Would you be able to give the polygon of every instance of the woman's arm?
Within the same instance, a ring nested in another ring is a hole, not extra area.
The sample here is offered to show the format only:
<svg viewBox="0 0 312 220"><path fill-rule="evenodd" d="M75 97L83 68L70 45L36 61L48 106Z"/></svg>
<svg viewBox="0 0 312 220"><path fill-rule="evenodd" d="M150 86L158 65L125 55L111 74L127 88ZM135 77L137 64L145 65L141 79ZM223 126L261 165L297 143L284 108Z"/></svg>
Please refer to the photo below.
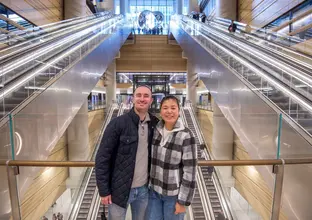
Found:
<svg viewBox="0 0 312 220"><path fill-rule="evenodd" d="M182 205L189 206L194 196L196 183L197 163L197 147L194 136L193 135L191 131L186 135L186 136L184 140L183 139L182 154L182 163L183 173L182 180L178 196L178 203Z"/></svg>

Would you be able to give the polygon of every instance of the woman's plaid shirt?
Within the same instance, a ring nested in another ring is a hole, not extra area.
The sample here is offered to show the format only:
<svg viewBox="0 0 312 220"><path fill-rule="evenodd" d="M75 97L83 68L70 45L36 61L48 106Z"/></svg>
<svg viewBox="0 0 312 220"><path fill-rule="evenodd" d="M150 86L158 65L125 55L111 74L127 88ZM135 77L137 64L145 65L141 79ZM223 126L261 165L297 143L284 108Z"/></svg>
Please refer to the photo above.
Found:
<svg viewBox="0 0 312 220"><path fill-rule="evenodd" d="M194 195L196 183L197 157L197 148L194 136L190 129L184 126L182 121L180 118L176 123L174 128L166 141L162 141L163 136L162 135L164 124L161 120L154 131L154 135L152 145L150 183L150 188L162 195L167 196L178 196L178 203L186 206L190 205Z"/></svg>

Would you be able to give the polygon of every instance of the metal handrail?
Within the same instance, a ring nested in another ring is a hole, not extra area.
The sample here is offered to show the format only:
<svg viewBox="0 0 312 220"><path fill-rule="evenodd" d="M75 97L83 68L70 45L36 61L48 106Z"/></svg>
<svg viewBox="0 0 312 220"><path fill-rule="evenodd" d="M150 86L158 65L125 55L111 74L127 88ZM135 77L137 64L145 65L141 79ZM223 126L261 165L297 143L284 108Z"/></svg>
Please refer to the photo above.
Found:
<svg viewBox="0 0 312 220"><path fill-rule="evenodd" d="M312 164L312 158L293 158L289 159L269 159L247 160L198 160L198 166L255 166L278 165L293 165ZM0 160L0 166L10 166L33 167L94 167L96 162L92 161L56 161L34 160Z"/></svg>

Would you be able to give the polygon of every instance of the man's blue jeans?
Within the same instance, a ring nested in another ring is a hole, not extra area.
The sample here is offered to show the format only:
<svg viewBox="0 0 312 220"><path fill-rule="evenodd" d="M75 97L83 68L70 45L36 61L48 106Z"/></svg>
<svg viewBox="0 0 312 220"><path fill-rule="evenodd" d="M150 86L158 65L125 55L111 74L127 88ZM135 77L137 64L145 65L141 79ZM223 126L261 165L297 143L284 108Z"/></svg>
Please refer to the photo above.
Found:
<svg viewBox="0 0 312 220"><path fill-rule="evenodd" d="M150 189L149 196L149 201L147 211L147 220L183 220L185 215L185 213L175 214L175 207L177 200L177 196L165 196L161 195L153 190Z"/></svg>
<svg viewBox="0 0 312 220"><path fill-rule="evenodd" d="M125 219L128 206L130 205L131 208L132 220L146 220L146 211L148 203L148 190L147 186L141 186L143 187L133 188L131 189L128 201L127 208L123 208L115 204L114 203L108 206L108 220L123 220Z"/></svg>

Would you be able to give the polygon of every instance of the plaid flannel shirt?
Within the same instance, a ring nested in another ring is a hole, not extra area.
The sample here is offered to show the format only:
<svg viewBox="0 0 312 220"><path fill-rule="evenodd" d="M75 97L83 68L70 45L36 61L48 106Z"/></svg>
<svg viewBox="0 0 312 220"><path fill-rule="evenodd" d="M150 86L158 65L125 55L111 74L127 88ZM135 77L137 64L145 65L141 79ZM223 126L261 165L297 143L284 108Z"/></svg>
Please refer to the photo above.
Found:
<svg viewBox="0 0 312 220"><path fill-rule="evenodd" d="M162 195L167 196L174 196L178 195L178 203L186 206L190 205L195 193L197 161L197 148L194 136L190 129L184 126L182 121L180 118L175 125L174 129L165 142L162 140L163 136L162 135L164 124L163 120L159 122L155 130L152 145L150 180L150 188Z"/></svg>

